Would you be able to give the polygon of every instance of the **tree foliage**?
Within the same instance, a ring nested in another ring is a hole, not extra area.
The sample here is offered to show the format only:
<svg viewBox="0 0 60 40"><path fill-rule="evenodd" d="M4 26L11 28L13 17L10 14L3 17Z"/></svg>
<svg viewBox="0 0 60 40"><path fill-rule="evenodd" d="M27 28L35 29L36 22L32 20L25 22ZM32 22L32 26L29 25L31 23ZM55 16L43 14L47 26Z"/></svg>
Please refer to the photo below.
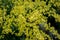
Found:
<svg viewBox="0 0 60 40"><path fill-rule="evenodd" d="M0 0L0 40L60 40L60 17L59 19L60 15L60 0Z"/></svg>

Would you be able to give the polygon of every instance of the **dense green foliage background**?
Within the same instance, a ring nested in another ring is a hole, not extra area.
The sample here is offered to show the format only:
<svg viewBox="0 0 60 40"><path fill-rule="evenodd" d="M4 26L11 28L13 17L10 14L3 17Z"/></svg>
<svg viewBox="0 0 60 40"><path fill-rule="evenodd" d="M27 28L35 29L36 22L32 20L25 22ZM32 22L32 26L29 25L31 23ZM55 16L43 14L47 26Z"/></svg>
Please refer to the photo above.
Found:
<svg viewBox="0 0 60 40"><path fill-rule="evenodd" d="M60 40L60 0L0 0L0 40Z"/></svg>

